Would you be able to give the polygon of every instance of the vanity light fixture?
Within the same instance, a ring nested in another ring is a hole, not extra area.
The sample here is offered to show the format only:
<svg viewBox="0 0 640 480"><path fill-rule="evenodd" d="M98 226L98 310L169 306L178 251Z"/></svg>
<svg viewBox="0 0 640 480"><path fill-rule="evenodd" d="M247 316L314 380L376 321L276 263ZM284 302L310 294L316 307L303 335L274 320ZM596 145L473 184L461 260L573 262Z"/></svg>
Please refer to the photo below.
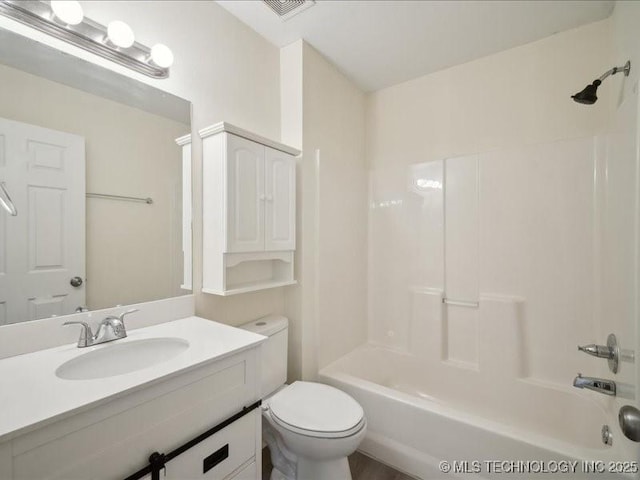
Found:
<svg viewBox="0 0 640 480"><path fill-rule="evenodd" d="M169 68L173 62L173 53L166 45L158 44L151 48L136 42L134 33L130 26L119 20L111 21L107 27L84 17L82 7L77 1L53 1L49 2L30 0L0 0L0 15L10 18L66 42L152 78L161 79L169 77Z"/></svg>
<svg viewBox="0 0 640 480"><path fill-rule="evenodd" d="M125 22L118 20L109 23L107 27L108 40L116 46L122 48L129 48L135 43L135 36L133 30Z"/></svg>
<svg viewBox="0 0 640 480"><path fill-rule="evenodd" d="M151 49L151 61L156 65L162 68L168 68L173 64L174 58L172 51L164 44L155 44Z"/></svg>
<svg viewBox="0 0 640 480"><path fill-rule="evenodd" d="M50 5L55 16L68 25L77 25L83 21L84 16L82 7L78 1L60 1L52 0Z"/></svg>

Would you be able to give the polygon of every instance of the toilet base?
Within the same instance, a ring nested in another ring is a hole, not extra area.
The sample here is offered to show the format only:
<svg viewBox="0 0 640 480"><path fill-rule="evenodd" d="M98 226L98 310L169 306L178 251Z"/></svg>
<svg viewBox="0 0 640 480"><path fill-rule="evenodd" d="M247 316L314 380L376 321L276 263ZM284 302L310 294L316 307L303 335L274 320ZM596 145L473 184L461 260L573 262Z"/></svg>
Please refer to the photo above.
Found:
<svg viewBox="0 0 640 480"><path fill-rule="evenodd" d="M309 461L302 459L298 459L297 469L297 473L296 477L288 477L274 467L270 476L270 480L352 480L351 474L347 458L343 458L332 461L325 461L321 462Z"/></svg>
<svg viewBox="0 0 640 480"><path fill-rule="evenodd" d="M346 456L328 459L311 459L292 453L285 445L280 435L264 421L263 426L263 437L269 448L273 468L269 480L352 480L349 464Z"/></svg>
<svg viewBox="0 0 640 480"><path fill-rule="evenodd" d="M277 468L273 467L272 472L271 470L270 480L289 480L286 476L281 473Z"/></svg>
<svg viewBox="0 0 640 480"><path fill-rule="evenodd" d="M350 469L347 458L343 457L335 460L327 461L309 461L299 457L298 466L298 478L295 480L352 480Z"/></svg>

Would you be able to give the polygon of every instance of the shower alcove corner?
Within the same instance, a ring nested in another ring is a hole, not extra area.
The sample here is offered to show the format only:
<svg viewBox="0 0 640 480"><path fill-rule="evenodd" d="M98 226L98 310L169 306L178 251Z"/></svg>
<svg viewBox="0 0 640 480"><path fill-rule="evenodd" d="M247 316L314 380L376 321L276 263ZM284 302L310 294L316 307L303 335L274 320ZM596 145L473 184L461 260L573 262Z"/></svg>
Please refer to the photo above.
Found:
<svg viewBox="0 0 640 480"><path fill-rule="evenodd" d="M225 296L295 284L294 271L296 196L296 158L301 152L294 148L265 138L229 124L222 122L199 131L203 144L203 281L202 292Z"/></svg>

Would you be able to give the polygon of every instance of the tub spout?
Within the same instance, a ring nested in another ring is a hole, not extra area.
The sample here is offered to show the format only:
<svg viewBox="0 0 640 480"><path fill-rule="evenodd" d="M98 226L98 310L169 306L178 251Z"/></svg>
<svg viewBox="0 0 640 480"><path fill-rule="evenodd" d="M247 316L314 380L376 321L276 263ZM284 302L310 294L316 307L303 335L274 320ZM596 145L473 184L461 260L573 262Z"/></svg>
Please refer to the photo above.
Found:
<svg viewBox="0 0 640 480"><path fill-rule="evenodd" d="M573 385L574 387L583 389L584 388L598 392L604 394L612 396L616 396L616 385L614 381L604 379L589 377L583 377L581 373L578 373L578 376L574 378Z"/></svg>

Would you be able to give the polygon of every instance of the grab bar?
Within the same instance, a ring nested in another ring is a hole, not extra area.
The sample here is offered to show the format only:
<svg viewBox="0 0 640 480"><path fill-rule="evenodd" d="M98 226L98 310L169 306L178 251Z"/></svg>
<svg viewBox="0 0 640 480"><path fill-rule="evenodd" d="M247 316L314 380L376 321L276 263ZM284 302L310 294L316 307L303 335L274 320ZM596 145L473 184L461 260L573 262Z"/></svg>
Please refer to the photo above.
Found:
<svg viewBox="0 0 640 480"><path fill-rule="evenodd" d="M479 307L479 303L477 300L476 302L470 301L459 300L449 299L445 297L442 298L442 303L454 306L457 306L473 308L477 308Z"/></svg>
<svg viewBox="0 0 640 480"><path fill-rule="evenodd" d="M119 195L106 194L98 193L86 193L86 197L99 198L118 200L122 200L138 202L142 202L148 204L153 204L153 199L149 197L144 198L140 197L125 196Z"/></svg>
<svg viewBox="0 0 640 480"><path fill-rule="evenodd" d="M17 208L15 207L7 190L5 182L0 182L0 188L1 188L5 198L0 197L0 203L7 211L11 216L17 216L18 214Z"/></svg>

